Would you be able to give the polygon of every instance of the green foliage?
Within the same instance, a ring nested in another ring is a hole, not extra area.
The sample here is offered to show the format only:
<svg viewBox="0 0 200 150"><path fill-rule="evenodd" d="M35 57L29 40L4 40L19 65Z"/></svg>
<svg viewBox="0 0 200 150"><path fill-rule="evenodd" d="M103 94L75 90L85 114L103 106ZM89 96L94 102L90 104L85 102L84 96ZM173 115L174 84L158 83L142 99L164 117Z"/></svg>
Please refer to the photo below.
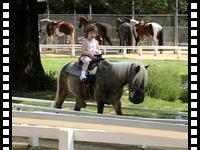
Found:
<svg viewBox="0 0 200 150"><path fill-rule="evenodd" d="M178 71L178 67L170 67L162 68L155 65L154 65L149 68L149 79L147 87L147 95L148 95L155 98L159 98L164 100L173 101L179 98L180 90L180 77Z"/></svg>
<svg viewBox="0 0 200 150"><path fill-rule="evenodd" d="M77 13L84 14L88 14L89 12L89 5L91 2L92 6L92 13L97 14L132 14L132 2L133 0L96 0L95 1L89 0L49 0L49 2L51 13L69 13L73 14L75 9ZM175 5L176 1L174 0L134 0L134 9L136 14L164 14L175 13ZM179 13L187 13L187 10L188 4L187 0L179 0Z"/></svg>
<svg viewBox="0 0 200 150"><path fill-rule="evenodd" d="M55 90L56 89L57 81L56 77L55 74L56 76L56 71L50 71L46 73L45 77L46 83L45 81L46 85L46 89L51 90Z"/></svg>
<svg viewBox="0 0 200 150"><path fill-rule="evenodd" d="M187 103L188 101L188 88L184 88L183 90L182 88L179 99L184 103Z"/></svg>
<svg viewBox="0 0 200 150"><path fill-rule="evenodd" d="M188 101L188 75L182 75L181 78L181 90L179 99L184 103L187 103Z"/></svg>

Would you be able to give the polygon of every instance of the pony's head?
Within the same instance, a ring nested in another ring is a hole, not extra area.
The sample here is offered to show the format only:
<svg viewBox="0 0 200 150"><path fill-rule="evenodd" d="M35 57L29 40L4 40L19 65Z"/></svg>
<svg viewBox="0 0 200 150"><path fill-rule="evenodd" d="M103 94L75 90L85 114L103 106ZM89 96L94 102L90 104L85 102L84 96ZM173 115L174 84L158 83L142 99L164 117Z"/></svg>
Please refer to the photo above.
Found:
<svg viewBox="0 0 200 150"><path fill-rule="evenodd" d="M84 16L81 16L79 19L79 28L83 27L82 26L87 24L88 22L89 24L89 19Z"/></svg>
<svg viewBox="0 0 200 150"><path fill-rule="evenodd" d="M137 104L142 103L144 100L145 92L145 88L147 84L148 76L147 70L148 66L144 66L140 64L131 64L128 76L129 92L129 99L132 103Z"/></svg>

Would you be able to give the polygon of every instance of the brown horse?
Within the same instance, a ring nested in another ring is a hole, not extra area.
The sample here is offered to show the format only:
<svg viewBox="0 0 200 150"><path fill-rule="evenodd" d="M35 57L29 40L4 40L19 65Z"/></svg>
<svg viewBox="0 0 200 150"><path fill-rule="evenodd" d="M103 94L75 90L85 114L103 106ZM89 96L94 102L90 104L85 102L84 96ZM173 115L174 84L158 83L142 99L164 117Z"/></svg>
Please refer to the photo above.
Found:
<svg viewBox="0 0 200 150"><path fill-rule="evenodd" d="M116 112L116 114L121 115L122 113L121 108L121 104L120 99L122 95L124 86L128 84L129 92L129 99L132 103L137 104L144 102L145 89L147 82L148 74L146 70L148 66L134 62L112 62L101 60L97 66L96 73L94 73L92 83L91 81L90 86L83 87L83 83L79 79L81 69L79 67L78 62L72 62L64 66L61 70L58 78L57 85L57 91L55 100L54 104L54 108L61 108L66 96L72 93L76 99L76 104L73 110L79 111L86 106L85 100L94 99L97 103L98 113L103 113L104 104L108 104L108 105L112 104ZM84 92L87 87L91 89L86 91L88 92ZM88 79L89 81L89 76Z"/></svg>
<svg viewBox="0 0 200 150"><path fill-rule="evenodd" d="M103 40L103 44L105 44L105 41L107 41L109 45L113 45L113 44L110 37L108 35L108 31L107 27L103 24L98 22L94 22L83 16L82 15L79 19L79 27L80 29L83 25L84 30L84 34L86 30L90 25L94 25L96 26L98 31L97 38L97 39L100 43L101 45L101 41L100 38L104 39Z"/></svg>
<svg viewBox="0 0 200 150"><path fill-rule="evenodd" d="M47 35L50 37L51 36L63 36L65 35L70 36L70 43L73 44L74 44L75 28L73 24L67 21L53 21L49 20L49 22L46 21L48 21L46 18L45 20L41 20L41 25L43 24L42 22L45 22Z"/></svg>

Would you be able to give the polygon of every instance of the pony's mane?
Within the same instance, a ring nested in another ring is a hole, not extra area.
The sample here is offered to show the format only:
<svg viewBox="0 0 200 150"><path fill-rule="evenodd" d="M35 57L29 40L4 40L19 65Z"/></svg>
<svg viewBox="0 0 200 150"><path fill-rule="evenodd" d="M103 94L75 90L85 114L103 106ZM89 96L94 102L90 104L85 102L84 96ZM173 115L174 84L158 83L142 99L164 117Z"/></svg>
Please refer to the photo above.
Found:
<svg viewBox="0 0 200 150"><path fill-rule="evenodd" d="M146 86L148 78L148 74L146 69L144 65L139 63L132 63L134 67L132 68L135 68L139 66L140 66L140 70L139 71L135 76L132 82L132 84L137 84L135 85L141 86L143 83L145 87Z"/></svg>
<svg viewBox="0 0 200 150"><path fill-rule="evenodd" d="M106 65L109 69L109 71L112 71L119 75L118 76L123 78L128 73L132 70L129 69L136 69L137 66L140 66L140 70L139 71L134 77L132 81L132 84L135 84L139 86L143 84L145 85L143 86L146 86L148 78L148 74L146 69L144 65L140 63L132 62L112 62L105 60L107 61L103 61L103 64Z"/></svg>

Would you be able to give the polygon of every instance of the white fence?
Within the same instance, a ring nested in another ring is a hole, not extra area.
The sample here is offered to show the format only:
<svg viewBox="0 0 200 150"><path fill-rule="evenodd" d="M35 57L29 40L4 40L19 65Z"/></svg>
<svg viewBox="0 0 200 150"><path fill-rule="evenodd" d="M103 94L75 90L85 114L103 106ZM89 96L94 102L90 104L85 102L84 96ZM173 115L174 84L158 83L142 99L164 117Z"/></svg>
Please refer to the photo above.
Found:
<svg viewBox="0 0 200 150"><path fill-rule="evenodd" d="M177 59L179 59L181 55L181 51L184 50L188 50L188 47L184 46L114 46L100 45L100 50L101 48L103 50L103 54L106 54L108 49L113 51L115 50L119 50L118 51L122 49L123 51L122 55L126 58L127 56L127 50L138 50L138 53L141 57L143 53L143 51L154 51L154 55L157 56L158 56L158 53L159 49L162 49L164 52L165 50L170 51L175 51L177 54ZM81 45L80 44L75 45L61 44L40 44L40 51L41 53L42 49L46 49L51 48L55 49L54 53L58 53L57 52L59 49L71 51L71 55L74 56L76 51L80 51L81 47Z"/></svg>
<svg viewBox="0 0 200 150"><path fill-rule="evenodd" d="M161 110L151 109L135 107L122 106L122 110L126 109L129 110L140 111L152 113L161 114L169 115L173 115L177 118L175 119L183 119L183 118L187 120L188 118L188 113L186 112L181 112L171 111ZM51 107L54 101L41 99L26 98L20 97L12 97L13 105L14 108L15 106L15 109L20 108L24 108L28 107L33 109L42 110L37 106L38 107L24 105L22 104L14 104L17 102L33 102L49 104L50 108ZM75 106L75 102L64 101L63 106ZM93 107L97 108L97 105L94 103L87 103L87 106ZM59 110L60 113L68 113L68 111L64 110ZM110 108L113 106L107 105L104 106ZM48 110L46 108L45 111L47 111ZM49 109L48 109L49 112L51 110ZM121 116L117 116L118 118ZM79 113L78 111L77 113Z"/></svg>
<svg viewBox="0 0 200 150"><path fill-rule="evenodd" d="M65 128L52 127L42 126L31 126L17 125L13 125L12 130L13 137L14 136L25 137L29 137L29 144L33 146L39 146L39 138L55 139L59 139L59 145L58 149L61 150L74 150L74 141L81 141L106 143L111 144L109 143L116 144L136 145L155 146L170 147L183 148L187 148L187 138L183 137L178 138L176 137L165 137L163 134L160 138L160 135L155 135L133 134L119 133L100 130L77 129ZM163 131L162 134L164 133Z"/></svg>
<svg viewBox="0 0 200 150"><path fill-rule="evenodd" d="M39 146L39 138L55 139L59 139L59 150L74 150L74 141L82 141L103 143L112 144L137 145L153 146L160 147L183 148L187 148L187 134L188 126L187 120L177 119L167 119L145 118L126 116L109 115L92 113L80 112L72 111L68 110L51 108L47 107L35 106L23 104L19 104L19 102L24 101L39 102L52 104L52 101L47 100L33 99L27 98L13 97L12 100L13 111L12 112L12 125L13 123L12 134L13 136L22 137L29 137L29 144L33 146ZM71 102L67 103L65 102L66 105L75 105ZM177 115L183 115L180 111ZM95 104L91 104L89 105L96 106ZM176 112L168 112L173 114ZM133 107L128 109L134 109ZM166 113L164 110L162 113Z"/></svg>

